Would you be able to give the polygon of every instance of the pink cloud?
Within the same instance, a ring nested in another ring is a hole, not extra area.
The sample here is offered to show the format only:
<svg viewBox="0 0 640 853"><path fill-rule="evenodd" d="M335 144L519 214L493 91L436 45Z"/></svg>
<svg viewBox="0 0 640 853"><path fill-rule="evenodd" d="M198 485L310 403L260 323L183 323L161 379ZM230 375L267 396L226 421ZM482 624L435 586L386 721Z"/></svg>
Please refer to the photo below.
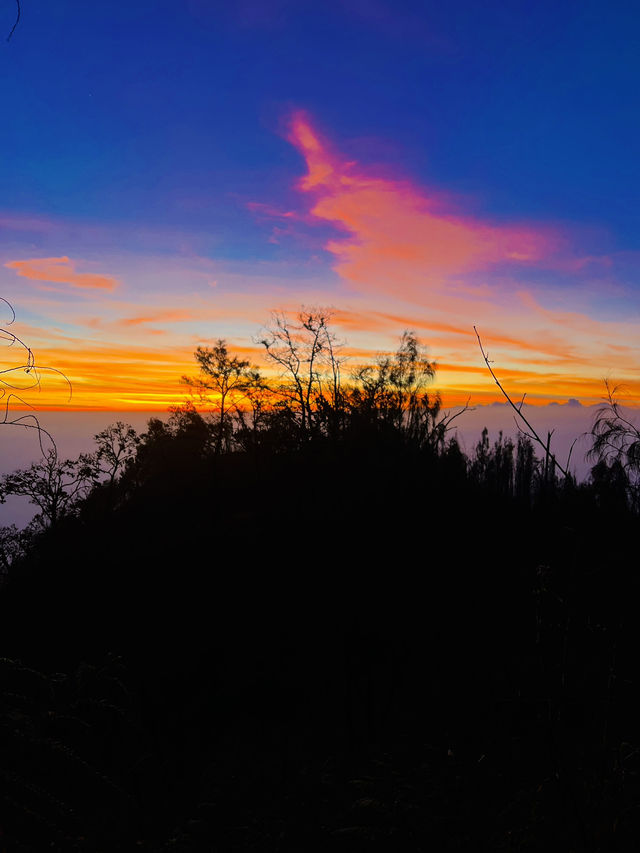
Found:
<svg viewBox="0 0 640 853"><path fill-rule="evenodd" d="M257 215L261 215L267 218L284 219L296 219L301 218L298 214L293 211L280 209L275 206L260 202L249 201L246 206L251 212Z"/></svg>
<svg viewBox="0 0 640 853"><path fill-rule="evenodd" d="M66 284L82 289L113 291L119 283L115 278L91 273L79 273L75 271L75 262L66 256L60 257L39 258L13 261L5 263L5 267L16 270L18 275L32 280Z"/></svg>
<svg viewBox="0 0 640 853"><path fill-rule="evenodd" d="M530 225L497 225L445 209L440 193L413 185L409 182L380 177L342 158L316 131L305 114L297 112L292 118L288 137L305 158L308 173L298 183L299 190L313 195L312 217L335 224L345 235L331 240L324 246L336 259L335 269L341 277L358 289L383 291L415 298L426 292L430 294L462 275L486 270L499 264L538 264L552 259L563 242L559 234L546 227Z"/></svg>

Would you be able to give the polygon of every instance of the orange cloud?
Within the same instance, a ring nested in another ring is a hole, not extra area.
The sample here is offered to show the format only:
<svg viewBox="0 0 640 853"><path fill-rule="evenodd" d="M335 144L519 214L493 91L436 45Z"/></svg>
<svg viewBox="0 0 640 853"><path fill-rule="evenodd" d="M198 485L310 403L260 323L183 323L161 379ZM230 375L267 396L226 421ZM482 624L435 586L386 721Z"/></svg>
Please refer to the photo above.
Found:
<svg viewBox="0 0 640 853"><path fill-rule="evenodd" d="M414 298L425 291L433 292L457 276L474 271L481 271L501 263L536 263L552 257L558 250L562 240L551 229L524 225L494 225L446 210L438 196L408 183L368 174L355 163L344 161L315 131L304 114L296 113L291 122L289 139L304 156L308 172L299 182L300 190L315 194L315 202L310 214L344 229L345 236L328 242L325 247L337 258L336 269L339 275L357 287L395 293L399 291Z"/></svg>
<svg viewBox="0 0 640 853"><path fill-rule="evenodd" d="M399 328L429 333L425 341L431 348L436 344L445 347L450 347L452 343L450 335L463 339L455 344L467 344L465 358L469 359L469 353L479 354L476 336L472 325L466 327L424 318L418 316L398 315L380 311L357 313L343 309L333 311L333 318L341 327L360 332L373 331L396 332ZM545 331L536 333L533 341L525 338L502 334L494 331L481 329L483 342L495 348L508 349L513 353L519 350L553 356L554 362L544 361L539 362L544 364L555 363L558 358L571 363L576 362L575 348L564 339ZM446 337L435 337L432 332L441 333ZM533 358L527 358L527 362L532 362Z"/></svg>
<svg viewBox="0 0 640 853"><path fill-rule="evenodd" d="M168 310L164 311L153 312L143 315L120 319L119 325L127 327L133 327L142 325L153 322L176 322L193 320L197 318L191 312L182 310Z"/></svg>
<svg viewBox="0 0 640 853"><path fill-rule="evenodd" d="M113 291L118 285L116 278L90 273L79 273L75 271L75 262L65 255L61 257L39 258L6 262L5 267L16 270L18 275L32 280L66 284L83 289Z"/></svg>
<svg viewBox="0 0 640 853"><path fill-rule="evenodd" d="M179 380L182 375L196 376L192 345L175 346L135 345L75 341L61 338L48 345L38 346L35 351L37 363L41 371L42 383L38 393L25 396L25 400L36 404L38 409L166 410L168 406L188 399L188 393ZM494 365L498 376L515 401L526 392L528 402L541 404L564 397L578 397L585 402L599 402L604 390L602 381L582 360L571 363L539 366L533 363L515 368L507 363ZM439 348L433 347L433 355L438 365L433 391L440 390L446 407L464 403L470 395L472 404L502 399L485 366L469 352L450 361ZM349 381L349 369L374 359L377 351L367 348L345 347L340 353L349 359L345 366L345 382ZM260 346L232 346L233 352L267 369ZM627 384L630 404L640 399L640 381L633 377ZM67 384L57 371L61 371L73 385L73 398L69 401Z"/></svg>

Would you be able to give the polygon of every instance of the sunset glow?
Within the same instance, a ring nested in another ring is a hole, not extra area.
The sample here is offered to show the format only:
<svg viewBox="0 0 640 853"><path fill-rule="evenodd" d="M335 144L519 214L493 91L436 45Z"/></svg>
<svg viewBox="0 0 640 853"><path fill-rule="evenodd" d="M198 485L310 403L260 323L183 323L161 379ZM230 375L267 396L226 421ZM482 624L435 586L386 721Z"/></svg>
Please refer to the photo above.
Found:
<svg viewBox="0 0 640 853"><path fill-rule="evenodd" d="M350 364L362 363L394 347L404 329L415 330L438 365L435 385L447 404L493 402L501 397L481 358L473 328L477 326L497 372L514 395L539 404L576 398L591 404L602 398L604 377L624 385L629 403L640 404L640 301L636 209L626 203L632 166L620 135L629 131L625 84L600 39L609 23L586 21L579 10L544 17L545 51L569 78L597 65L603 86L592 86L588 108L542 75L537 79L538 55L514 18L511 38L521 45L519 59L505 51L500 10L488 8L481 46L473 29L459 30L448 14L426 24L413 10L382 5L374 16L352 3L306 13L263 4L274 13L256 17L246 4L217 18L206 4L192 3L181 20L187 41L177 56L171 52L175 10L153 25L143 49L125 29L114 36L125 66L112 77L112 43L101 35L101 12L83 9L67 30L53 12L4 52L9 93L5 113L15 117L8 127L0 215L0 294L15 308L16 322L0 307L2 326L30 346L42 371L40 388L22 400L42 409L164 410L187 399L180 377L195 372L194 349L220 338L264 367L256 336L273 309L295 312L302 304L331 307L335 331L351 352ZM67 52L61 67L50 68L50 45L56 40L93 43L94 59ZM582 44L559 51L563 32L583 27ZM20 92L33 92L46 109L29 108ZM317 32L326 32L334 63L315 62L328 54ZM20 368L20 355L6 350L5 365ZM604 115L601 137L594 135L593 116ZM248 77L231 73L239 54ZM169 50L172 74L160 74ZM74 387L70 399L58 370ZM496 69L485 64L489 49Z"/></svg>

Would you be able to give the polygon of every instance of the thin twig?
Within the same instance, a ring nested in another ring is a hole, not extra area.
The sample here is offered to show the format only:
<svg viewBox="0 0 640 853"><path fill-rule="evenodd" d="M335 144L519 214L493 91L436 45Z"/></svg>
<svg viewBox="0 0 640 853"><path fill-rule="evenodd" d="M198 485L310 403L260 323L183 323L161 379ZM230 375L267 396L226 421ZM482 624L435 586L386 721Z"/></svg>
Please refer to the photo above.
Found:
<svg viewBox="0 0 640 853"><path fill-rule="evenodd" d="M569 466L571 458L572 453L575 445L578 440L579 436L576 436L573 441L570 448L567 460L566 466L568 470Z"/></svg>
<svg viewBox="0 0 640 853"><path fill-rule="evenodd" d="M20 0L16 0L17 10L17 15L13 26L7 38L7 42L10 41L17 27L20 20L21 14L21 7Z"/></svg>
<svg viewBox="0 0 640 853"><path fill-rule="evenodd" d="M551 459L553 463L561 472L565 478L569 476L567 471L556 460L555 455L551 453L549 448L551 436L550 432L546 444L540 437L534 428L521 411L521 406L524 401L524 397L519 406L514 403L496 376L492 367L489 359L483 347L479 334L475 325L473 326L483 358L489 370L492 377L507 401L530 430L531 436L545 451L546 460ZM548 462L544 469L548 469Z"/></svg>
<svg viewBox="0 0 640 853"><path fill-rule="evenodd" d="M12 314L12 319L6 325L10 325L15 321L16 317L15 311L13 307L10 302L3 297L0 297L0 301L6 304L11 312Z"/></svg>
<svg viewBox="0 0 640 853"><path fill-rule="evenodd" d="M34 389L41 390L42 381L41 372L50 372L59 374L69 387L69 400L71 400L73 389L70 380L62 371L52 367L39 365L31 348L20 337L4 328L0 327L0 341L6 341L8 347L16 346L23 351L24 362L12 367L0 368L0 426L18 426L28 429L36 429L41 451L45 453L42 441L43 434L52 444L53 452L57 455L57 448L54 440L50 433L40 425L38 418L33 414L14 416L12 408L16 404L33 409L33 405L14 392L22 393ZM13 307L4 297L0 297L0 301L6 305L11 312L11 318L6 325L10 325L15 321L16 317ZM30 378L25 383L16 384L16 375L20 376L25 375Z"/></svg>
<svg viewBox="0 0 640 853"><path fill-rule="evenodd" d="M467 401L460 411L452 415L445 414L443 418L440 423L444 424L446 429L448 430L452 421L468 411L475 411L469 405L471 397L468 397Z"/></svg>

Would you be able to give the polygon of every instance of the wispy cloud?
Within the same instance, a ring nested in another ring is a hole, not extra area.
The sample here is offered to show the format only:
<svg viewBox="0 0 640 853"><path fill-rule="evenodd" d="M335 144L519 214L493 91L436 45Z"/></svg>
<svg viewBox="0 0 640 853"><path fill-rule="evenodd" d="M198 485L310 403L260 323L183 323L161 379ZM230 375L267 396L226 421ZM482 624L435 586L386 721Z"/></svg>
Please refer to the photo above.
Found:
<svg viewBox="0 0 640 853"><path fill-rule="evenodd" d="M382 177L342 158L314 128L306 114L296 113L291 120L289 138L306 159L307 173L298 183L299 190L313 195L312 217L332 223L344 232L344 236L329 240L325 247L336 259L335 268L341 277L359 289L399 294L411 298L429 297L460 276L492 268L500 264L533 265L551 261L559 252L564 242L561 234L549 227L527 223L511 225L494 224L447 208L441 194L403 181Z"/></svg>
<svg viewBox="0 0 640 853"><path fill-rule="evenodd" d="M164 311L149 312L142 315L124 318L119 321L120 325L126 327L134 327L156 322L177 322L190 321L197 318L192 312L183 310L166 310Z"/></svg>
<svg viewBox="0 0 640 853"><path fill-rule="evenodd" d="M78 289L112 291L118 286L118 282L115 278L103 275L76 272L76 262L65 256L59 257L37 258L12 261L5 263L5 267L15 270L19 276L32 280L52 283L67 284Z"/></svg>
<svg viewBox="0 0 640 853"><path fill-rule="evenodd" d="M300 214L290 210L282 210L276 206L260 202L251 201L246 204L247 209L257 215L270 219L297 219L302 218Z"/></svg>

